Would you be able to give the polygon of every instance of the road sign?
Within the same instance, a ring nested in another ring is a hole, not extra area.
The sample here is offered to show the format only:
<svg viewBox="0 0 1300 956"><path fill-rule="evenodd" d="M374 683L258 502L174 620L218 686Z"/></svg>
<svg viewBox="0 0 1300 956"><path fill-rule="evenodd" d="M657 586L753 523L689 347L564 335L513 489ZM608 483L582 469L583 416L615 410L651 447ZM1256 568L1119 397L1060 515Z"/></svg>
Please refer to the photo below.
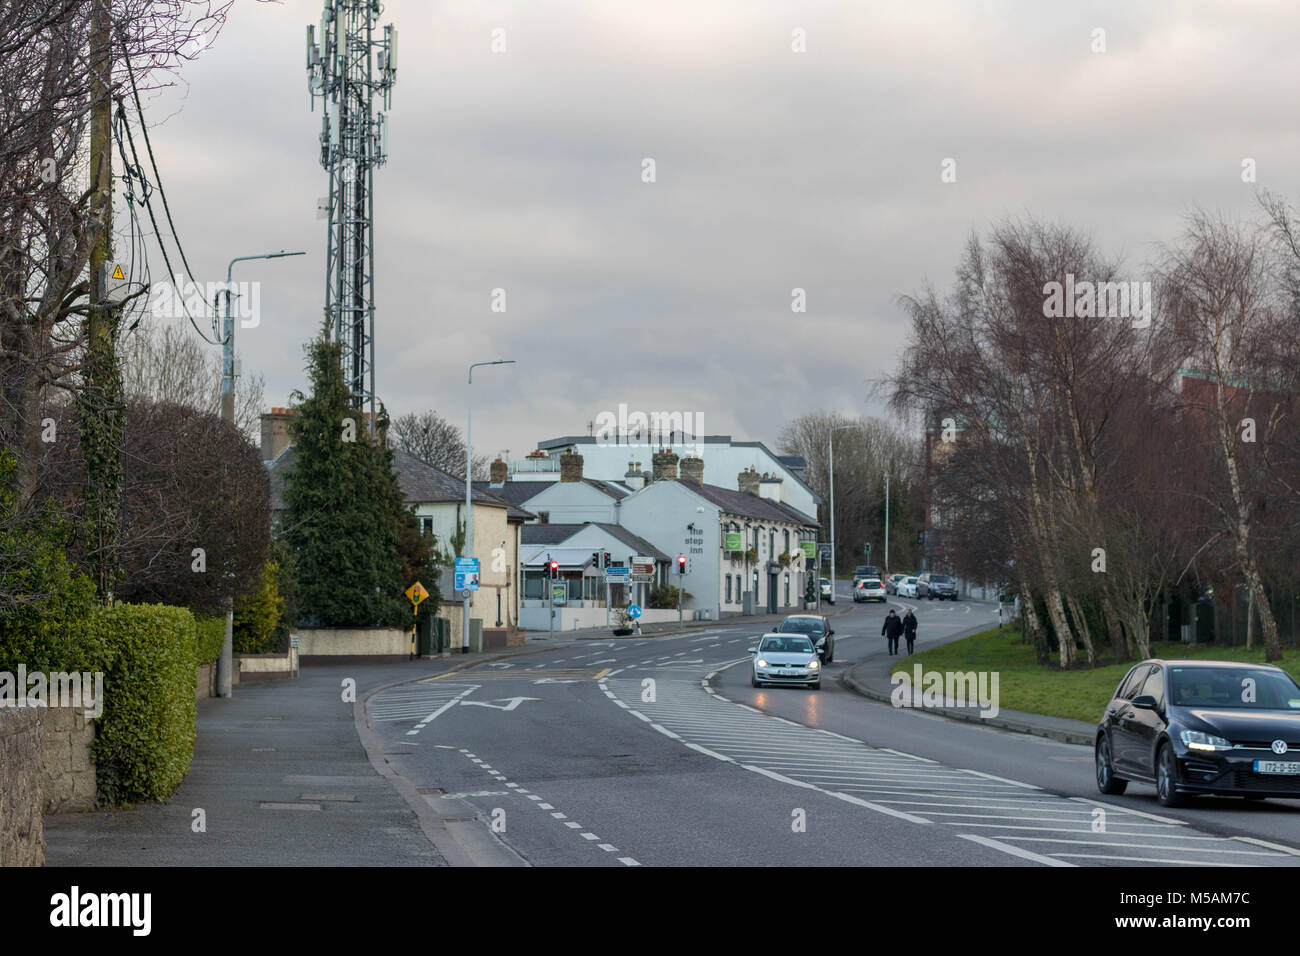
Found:
<svg viewBox="0 0 1300 956"><path fill-rule="evenodd" d="M567 602L568 587L567 583L552 583L552 602L553 606L564 606Z"/></svg>
<svg viewBox="0 0 1300 956"><path fill-rule="evenodd" d="M827 560L831 557L831 545L828 543L817 543L817 550L820 557Z"/></svg>
<svg viewBox="0 0 1300 956"><path fill-rule="evenodd" d="M456 558L454 568L454 589L458 591L477 591L479 587L479 560L475 558Z"/></svg>
<svg viewBox="0 0 1300 956"><path fill-rule="evenodd" d="M630 604L627 611L629 617L634 620L638 619L642 614L642 610L640 606L636 604Z"/></svg>
<svg viewBox="0 0 1300 956"><path fill-rule="evenodd" d="M634 556L631 562L632 581L636 583L648 583L654 580L655 563L653 558L646 556Z"/></svg>
<svg viewBox="0 0 1300 956"><path fill-rule="evenodd" d="M421 583L417 581L404 592L408 599L418 608L419 603L428 598L428 592Z"/></svg>
<svg viewBox="0 0 1300 956"><path fill-rule="evenodd" d="M607 567L605 570L605 578L608 583L617 584L626 583L631 577L631 569L626 567Z"/></svg>

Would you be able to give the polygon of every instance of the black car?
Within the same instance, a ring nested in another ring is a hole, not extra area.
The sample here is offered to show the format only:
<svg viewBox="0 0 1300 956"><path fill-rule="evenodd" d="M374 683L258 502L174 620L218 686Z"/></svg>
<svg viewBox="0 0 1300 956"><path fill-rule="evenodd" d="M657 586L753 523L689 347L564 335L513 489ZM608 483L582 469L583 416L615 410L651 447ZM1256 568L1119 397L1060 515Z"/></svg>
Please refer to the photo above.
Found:
<svg viewBox="0 0 1300 956"><path fill-rule="evenodd" d="M774 633L797 633L809 636L817 650L822 663L830 663L834 657L834 630L823 615L793 615L787 617L775 628Z"/></svg>
<svg viewBox="0 0 1300 956"><path fill-rule="evenodd" d="M1214 661L1146 660L1132 668L1118 686L1098 726L1095 747L1096 783L1103 794L1123 794L1130 780L1155 784L1160 804L1167 807L1181 806L1196 793L1237 796L1253 799L1269 797L1300 797L1300 687L1288 673L1272 665Z"/></svg>

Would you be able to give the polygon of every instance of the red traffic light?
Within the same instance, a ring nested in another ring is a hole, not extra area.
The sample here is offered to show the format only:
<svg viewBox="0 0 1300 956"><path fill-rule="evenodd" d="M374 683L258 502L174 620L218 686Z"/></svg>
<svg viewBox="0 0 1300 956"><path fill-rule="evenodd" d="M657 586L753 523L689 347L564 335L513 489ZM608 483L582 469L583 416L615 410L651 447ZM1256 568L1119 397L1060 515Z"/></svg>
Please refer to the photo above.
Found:
<svg viewBox="0 0 1300 956"><path fill-rule="evenodd" d="M558 561L552 560L548 565L550 572L553 577L558 575L559 566Z"/></svg>
<svg viewBox="0 0 1300 956"><path fill-rule="evenodd" d="M685 573L687 561L686 555L679 555L677 559L679 573Z"/></svg>

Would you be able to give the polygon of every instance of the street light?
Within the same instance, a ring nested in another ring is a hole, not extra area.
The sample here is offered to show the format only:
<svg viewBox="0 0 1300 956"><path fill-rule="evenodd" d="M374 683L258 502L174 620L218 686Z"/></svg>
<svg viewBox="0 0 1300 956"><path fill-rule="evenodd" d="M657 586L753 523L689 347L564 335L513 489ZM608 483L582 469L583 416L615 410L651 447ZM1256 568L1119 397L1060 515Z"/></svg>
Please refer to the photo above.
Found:
<svg viewBox="0 0 1300 956"><path fill-rule="evenodd" d="M886 485L885 530L884 553L884 566L886 574L890 573L889 554L889 535L890 513L890 475L887 471L884 476Z"/></svg>
<svg viewBox="0 0 1300 956"><path fill-rule="evenodd" d="M471 488L472 474L471 470L472 452L471 426L472 420L472 377L473 369L481 366L515 364L515 360L494 360L470 364L468 374L467 411L465 482L466 522L466 534L464 546L464 556L468 558L473 547L473 524L471 496ZM462 652L467 653L469 649L471 591L467 590L463 602L463 633Z"/></svg>
<svg viewBox="0 0 1300 956"><path fill-rule="evenodd" d="M836 576L835 523L834 510L834 481L833 458L833 435L835 431L858 427L853 424L830 427L828 436L829 456L829 486L830 500L831 564L831 602L833 605L835 600Z"/></svg>
<svg viewBox="0 0 1300 956"><path fill-rule="evenodd" d="M231 311L231 291L233 266L236 262L304 255L304 251L288 252L282 251L275 253L236 257L228 264L223 325L223 340L221 416L227 422L234 423L234 401L233 388L234 366L234 329ZM225 631L221 652L217 662L217 697L232 697L233 649L233 601L228 599Z"/></svg>

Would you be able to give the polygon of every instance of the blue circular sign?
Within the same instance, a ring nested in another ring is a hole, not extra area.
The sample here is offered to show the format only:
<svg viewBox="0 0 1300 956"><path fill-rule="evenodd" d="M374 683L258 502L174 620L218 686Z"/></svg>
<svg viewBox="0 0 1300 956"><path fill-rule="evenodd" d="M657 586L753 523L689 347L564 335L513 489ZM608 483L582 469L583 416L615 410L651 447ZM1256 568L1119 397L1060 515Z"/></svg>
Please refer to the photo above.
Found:
<svg viewBox="0 0 1300 956"><path fill-rule="evenodd" d="M642 610L639 605L631 604L628 608L628 615L633 619L638 619L642 614Z"/></svg>

